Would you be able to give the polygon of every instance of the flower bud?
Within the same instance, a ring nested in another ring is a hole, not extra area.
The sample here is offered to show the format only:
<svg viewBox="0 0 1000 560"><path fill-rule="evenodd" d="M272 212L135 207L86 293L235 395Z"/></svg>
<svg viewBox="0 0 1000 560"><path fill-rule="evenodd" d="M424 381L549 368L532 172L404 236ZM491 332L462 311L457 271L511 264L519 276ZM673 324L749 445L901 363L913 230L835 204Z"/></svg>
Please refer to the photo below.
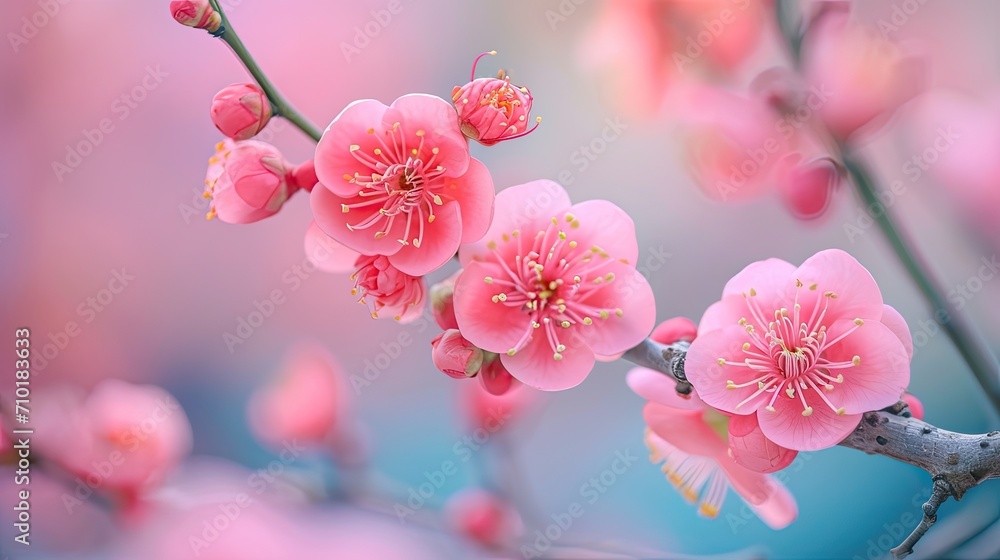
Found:
<svg viewBox="0 0 1000 560"><path fill-rule="evenodd" d="M218 92L213 99L210 113L212 121L216 128L226 136L235 140L246 140L255 136L265 127L272 115L271 105L262 89L254 83L232 84Z"/></svg>
<svg viewBox="0 0 1000 560"><path fill-rule="evenodd" d="M446 519L455 531L487 547L498 547L523 533L523 523L517 511L508 503L498 496L486 490L478 488L470 488L461 491L450 497L445 506Z"/></svg>
<svg viewBox="0 0 1000 560"><path fill-rule="evenodd" d="M214 10L211 6L209 0L175 0L170 3L169 7L172 15L175 20L183 25L196 28L203 29L211 33L217 32L221 25L221 15Z"/></svg>
<svg viewBox="0 0 1000 560"><path fill-rule="evenodd" d="M484 352L465 340L457 329L449 329L432 340L432 359L435 365L439 370L456 379L462 379L474 376L479 373L483 363Z"/></svg>
<svg viewBox="0 0 1000 560"><path fill-rule="evenodd" d="M459 115L461 130L467 137L487 146L523 136L533 131L542 120L538 117L534 126L528 130L530 112L533 98L527 88L511 85L509 77L501 70L496 78L475 78L476 65L483 56L497 54L493 51L479 55L474 63L470 82L463 86L454 88L452 98Z"/></svg>
<svg viewBox="0 0 1000 560"><path fill-rule="evenodd" d="M801 154L793 153L785 157L777 164L776 183L778 190L786 204L796 216L802 219L813 219L822 215L829 205L832 193L839 184L841 176L838 165L829 157L820 157L803 162Z"/></svg>
<svg viewBox="0 0 1000 560"><path fill-rule="evenodd" d="M913 394L907 392L903 394L902 399L908 406L911 416L919 420L923 420L924 416L924 407L921 401Z"/></svg>
<svg viewBox="0 0 1000 560"><path fill-rule="evenodd" d="M368 305L372 318L391 317L401 323L409 323L422 316L425 303L426 291L423 277L409 275L395 268L385 255L368 256L362 255L355 261L356 271L350 278L356 282L352 294L360 297L359 302Z"/></svg>
<svg viewBox="0 0 1000 560"><path fill-rule="evenodd" d="M227 223L252 223L268 217L278 212L288 197L298 189L288 183L289 165L278 150L269 144L255 141L234 142L227 140L216 145L216 153L209 161L209 167L206 177L205 197L212 199L211 208L207 216L208 220L217 217Z"/></svg>
<svg viewBox="0 0 1000 560"><path fill-rule="evenodd" d="M446 330L453 329L458 329L458 325L454 311L454 288L455 282L461 273L460 270L448 278L434 285L430 289L430 299L432 312L436 322L441 328Z"/></svg>
<svg viewBox="0 0 1000 560"><path fill-rule="evenodd" d="M496 396L500 396L506 393L512 388L515 381L513 377L506 369L499 358L499 355L491 352L484 352L484 362L480 372L479 378L484 389L489 393Z"/></svg>

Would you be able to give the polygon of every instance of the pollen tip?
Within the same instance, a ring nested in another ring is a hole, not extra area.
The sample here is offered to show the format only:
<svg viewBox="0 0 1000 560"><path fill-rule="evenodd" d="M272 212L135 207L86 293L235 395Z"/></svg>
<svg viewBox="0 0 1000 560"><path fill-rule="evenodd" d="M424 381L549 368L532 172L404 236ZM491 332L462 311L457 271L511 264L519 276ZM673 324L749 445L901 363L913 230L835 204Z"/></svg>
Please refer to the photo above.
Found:
<svg viewBox="0 0 1000 560"><path fill-rule="evenodd" d="M773 406L769 405L764 408L769 412L776 412L776 410Z"/></svg>
<svg viewBox="0 0 1000 560"><path fill-rule="evenodd" d="M855 320L854 318L854 322L858 327L863 326L864 322L862 319L858 318L856 318Z"/></svg>
<svg viewBox="0 0 1000 560"><path fill-rule="evenodd" d="M795 283L796 287L800 288L803 287L803 284L800 279L796 279Z"/></svg>
<svg viewBox="0 0 1000 560"><path fill-rule="evenodd" d="M562 360L563 357L561 353L556 352L556 353L553 354L553 359L559 361L557 360Z"/></svg>
<svg viewBox="0 0 1000 560"><path fill-rule="evenodd" d="M584 325L588 325L588 326L593 324L593 322L592 318L588 317L585 317L583 320Z"/></svg>
<svg viewBox="0 0 1000 560"><path fill-rule="evenodd" d="M516 349L512 348L508 350L507 350L506 354L509 356L514 356L516 353Z"/></svg>
<svg viewBox="0 0 1000 560"><path fill-rule="evenodd" d="M749 350L751 346L750 343L747 342L742 345L742 350L745 351Z"/></svg>
<svg viewBox="0 0 1000 560"><path fill-rule="evenodd" d="M349 151L352 152L356 151L360 149L360 146L356 144L351 144L349 147Z"/></svg>
<svg viewBox="0 0 1000 560"><path fill-rule="evenodd" d="M810 285L809 288L811 291L815 291L818 287L818 284L815 284Z"/></svg>
<svg viewBox="0 0 1000 560"><path fill-rule="evenodd" d="M836 410L837 415L843 416L846 412L846 408L842 407Z"/></svg>
<svg viewBox="0 0 1000 560"><path fill-rule="evenodd" d="M725 365L726 360L722 357L721 357L717 359L717 361L718 365L723 366L721 365ZM727 386L729 383L733 383L731 381L727 381Z"/></svg>
<svg viewBox="0 0 1000 560"><path fill-rule="evenodd" d="M726 383L726 389L735 389L736 387L735 383L731 380L727 380ZM720 365L722 365L721 362Z"/></svg>
<svg viewBox="0 0 1000 560"><path fill-rule="evenodd" d="M754 288L750 288L749 294L751 297L755 297L757 294L756 290Z"/></svg>
<svg viewBox="0 0 1000 560"><path fill-rule="evenodd" d="M856 366L860 365L861 361L861 360L860 356L856 355L855 355L852 360L852 364L855 366Z"/></svg>
<svg viewBox="0 0 1000 560"><path fill-rule="evenodd" d="M493 279L491 277L487 276L488 277L484 277L484 282L488 284L492 284L493 283Z"/></svg>
<svg viewBox="0 0 1000 560"><path fill-rule="evenodd" d="M803 416L807 417L812 415L813 413L813 408L811 407L806 407L802 412L802 416Z"/></svg>

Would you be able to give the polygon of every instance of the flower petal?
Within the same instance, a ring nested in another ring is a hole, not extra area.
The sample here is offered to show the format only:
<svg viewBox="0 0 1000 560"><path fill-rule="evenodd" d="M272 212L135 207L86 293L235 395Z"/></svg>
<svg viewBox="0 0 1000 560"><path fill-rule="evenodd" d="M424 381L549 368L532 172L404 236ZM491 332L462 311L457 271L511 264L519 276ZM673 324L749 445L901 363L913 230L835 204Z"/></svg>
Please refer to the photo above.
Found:
<svg viewBox="0 0 1000 560"><path fill-rule="evenodd" d="M602 271L613 274L615 278L613 282L604 284L603 288L593 291L579 303L613 311L604 319L594 316L592 325L575 325L574 329L595 353L607 355L623 352L640 343L650 332L655 324L655 304L653 292L645 278L631 266L616 261L608 263ZM621 310L620 316L614 311Z"/></svg>
<svg viewBox="0 0 1000 560"><path fill-rule="evenodd" d="M835 389L826 395L835 406L846 408L847 413L858 414L890 406L899 400L910 381L910 360L905 348L895 332L879 322L866 322L842 340L825 351L822 356L834 362L849 362L857 355L860 359L859 365L832 371L833 375L843 373L844 383L835 384ZM840 321L829 328L830 337L855 326L851 321Z"/></svg>
<svg viewBox="0 0 1000 560"><path fill-rule="evenodd" d="M333 273L347 273L353 271L359 254L339 243L324 233L314 220L309 226L306 233L304 242L306 255L310 262L322 271Z"/></svg>
<svg viewBox="0 0 1000 560"><path fill-rule="evenodd" d="M585 247L598 247L615 259L623 260L634 267L638 258L638 247L634 221L624 210L609 201L603 200L587 200L571 207L566 215L556 217L565 222L563 226L573 239ZM569 214L575 219L570 220Z"/></svg>
<svg viewBox="0 0 1000 560"><path fill-rule="evenodd" d="M530 317L519 308L493 302L491 298L497 294L497 287L484 282L485 276L502 277L504 273L500 265L484 262L473 262L468 265L456 281L454 296L454 309L459 328L465 338L480 348L497 353L506 353L510 348L514 347L530 327L531 323Z"/></svg>
<svg viewBox="0 0 1000 560"><path fill-rule="evenodd" d="M760 427L765 436L780 446L799 451L812 451L834 446L847 437L859 424L862 414L851 414L839 415L814 395L807 395L812 397L810 404L814 412L808 416L802 416L803 407L799 398L788 398L781 394L774 404L774 413L762 407L757 412Z"/></svg>
<svg viewBox="0 0 1000 560"><path fill-rule="evenodd" d="M310 203L315 222L327 235L351 249L367 255L393 255L403 247L397 240L403 236L405 220L396 220L388 234L379 239L375 238L376 228L358 229L353 230L347 227L348 222L344 217L341 204L356 202L351 199L346 199L338 196L320 183L315 186L310 195Z"/></svg>
<svg viewBox="0 0 1000 560"><path fill-rule="evenodd" d="M751 319L751 313L743 295L739 294L725 295L721 300L713 304L706 310L698 324L698 334L703 335L711 331L726 327L737 325L740 319L746 318Z"/></svg>
<svg viewBox="0 0 1000 560"><path fill-rule="evenodd" d="M514 230L532 230L547 227L546 220L561 212L565 212L572 204L566 191L557 183L547 180L539 180L507 188L496 194L494 218L486 234L476 242L463 245L459 253L461 265L466 266L473 258L485 256L490 253L488 247L491 242L495 244L501 249L508 247L514 251L516 244L504 243L503 236L509 236Z"/></svg>
<svg viewBox="0 0 1000 560"><path fill-rule="evenodd" d="M719 461L720 466L726 474L732 487L741 497L761 520L773 529L781 529L786 527L797 518L798 510L796 502L790 491L786 487L771 476L746 469L725 457Z"/></svg>
<svg viewBox="0 0 1000 560"><path fill-rule="evenodd" d="M823 293L833 292L837 296L830 304L825 321L828 325L839 319L848 319L861 318L867 320L879 320L883 311L883 299L877 284L869 272L853 257L840 249L830 249L819 252L805 261L794 273L794 277L808 286L815 283L818 287L815 291L807 291L802 294L814 294L810 297L822 297ZM802 309L810 309L811 302L807 300L802 303Z"/></svg>
<svg viewBox="0 0 1000 560"><path fill-rule="evenodd" d="M349 197L357 194L359 187L343 177L352 176L357 172L365 175L369 167L359 162L351 152L359 150L365 154L372 154L381 144L375 134L368 134L367 130L378 127L388 107L376 100L366 99L352 102L331 122L317 146L315 154L315 168L317 177L322 184L341 197ZM352 146L358 146L357 150L352 150Z"/></svg>
<svg viewBox="0 0 1000 560"><path fill-rule="evenodd" d="M451 259L458 250L461 243L462 219L458 203L451 201L438 208L434 222L424 224L424 235L419 248L411 241L389 257L390 263L402 272L415 276L421 276L439 268ZM415 224L411 226L411 234L414 238L418 226ZM405 218L396 222L405 222ZM400 244L397 237L395 243ZM393 231L397 230L394 223Z"/></svg>
<svg viewBox="0 0 1000 560"><path fill-rule="evenodd" d="M772 258L765 260L751 263L733 277L725 286L723 292L723 300L728 296L749 296L754 292L755 303L763 312L765 321L773 311L782 307L787 307L792 298L790 296L795 287L795 266L781 259ZM768 329L766 324L756 326L762 333ZM748 321L755 322L747 310L745 315Z"/></svg>
<svg viewBox="0 0 1000 560"><path fill-rule="evenodd" d="M466 173L459 178L449 181L442 194L451 195L459 204L461 208L462 224L462 243L470 243L479 240L485 235L489 228L493 218L495 194L493 180L486 166L477 160L472 158Z"/></svg>
<svg viewBox="0 0 1000 560"><path fill-rule="evenodd" d="M883 312L880 322L896 334L902 343L909 357L912 359L914 349L912 335L908 326L905 320L899 312L889 305L884 305Z"/></svg>
<svg viewBox="0 0 1000 560"><path fill-rule="evenodd" d="M664 440L686 453L702 457L714 458L726 453L726 443L720 437L704 420L702 411L692 410L681 410L650 401L643 407L643 418L651 430Z"/></svg>
<svg viewBox="0 0 1000 560"><path fill-rule="evenodd" d="M417 131L423 131L424 135L423 139L426 147L439 149L435 163L445 168L445 172L448 177L458 177L466 173L471 159L469 153L468 143L460 129L456 112L452 104L436 96L425 94L408 94L398 98L385 111L382 121L385 130L392 130L395 123L401 123L402 130L396 132L406 138L406 149L417 149Z"/></svg>
<svg viewBox="0 0 1000 560"><path fill-rule="evenodd" d="M711 406L733 414L750 414L764 403L766 406L766 393L737 408L739 404L758 390L756 385L735 389L727 389L727 381L731 380L738 385L749 382L761 375L748 367L729 365L720 365L717 361L721 358L731 361L742 363L745 357L741 346L749 340L745 328L736 325L715 330L701 335L692 343L685 360L685 371L688 379L693 385L704 402Z"/></svg>
<svg viewBox="0 0 1000 560"><path fill-rule="evenodd" d="M553 357L553 352L544 333L538 332L530 342L513 356L502 354L500 358L505 368L517 379L526 385L545 391L556 391L568 389L579 385L587 376L593 368L595 361L594 352L583 344L574 344L561 353L562 359L556 361Z"/></svg>
<svg viewBox="0 0 1000 560"><path fill-rule="evenodd" d="M651 339L662 344L670 344L681 341L691 342L695 339L698 329L697 325L690 319L683 317L676 317L665 321L656 326L650 336Z"/></svg>
<svg viewBox="0 0 1000 560"><path fill-rule="evenodd" d="M631 390L647 400L677 409L688 410L703 410L708 407L694 392L686 398L677 393L676 388L677 383L665 374L642 367L636 367L629 371L626 381Z"/></svg>
<svg viewBox="0 0 1000 560"><path fill-rule="evenodd" d="M732 457L738 465L758 473L771 473L787 467L797 457L797 452L780 446L766 438L760 428L758 419L756 414L748 415L735 415L729 418L729 445Z"/></svg>

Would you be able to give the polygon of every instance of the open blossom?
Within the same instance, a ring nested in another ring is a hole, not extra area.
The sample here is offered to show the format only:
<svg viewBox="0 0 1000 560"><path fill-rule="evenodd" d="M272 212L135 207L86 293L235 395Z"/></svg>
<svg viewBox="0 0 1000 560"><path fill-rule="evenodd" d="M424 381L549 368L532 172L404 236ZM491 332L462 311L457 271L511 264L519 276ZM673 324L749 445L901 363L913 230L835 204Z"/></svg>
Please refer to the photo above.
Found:
<svg viewBox="0 0 1000 560"><path fill-rule="evenodd" d="M829 249L813 256L797 267L776 258L749 265L726 284L721 301L711 305L702 318L697 339L692 343L685 362L686 375L706 403L732 415L756 415L762 435L772 442L793 450L816 450L836 445L856 428L864 412L883 408L897 402L909 382L909 361L912 350L910 333L898 312L883 303L881 292L869 272L846 252Z"/></svg>
<svg viewBox="0 0 1000 560"><path fill-rule="evenodd" d="M497 215L485 237L479 242L463 246L459 256L465 269L455 284L455 314L463 336L478 347L499 354L502 365L514 377L528 385L543 390L563 390L581 383L595 365L595 355L615 355L639 343L651 330L655 321L655 309L651 287L635 268L638 250L633 221L624 211L608 201L594 200L572 205L564 188L550 181L541 180L505 189L496 197Z"/></svg>
<svg viewBox="0 0 1000 560"><path fill-rule="evenodd" d="M261 88L255 84L248 83L230 85L220 91L214 96L210 113L212 121L216 128L226 136L235 140L247 140L258 134L267 124L272 114L271 106L269 101Z"/></svg>
<svg viewBox="0 0 1000 560"><path fill-rule="evenodd" d="M235 142L228 139L216 144L216 152L209 161L209 166L206 176L206 189L204 196L212 199L208 220L216 217L227 223L242 224L255 222L274 215L299 187L295 180L294 169L274 146L261 142L250 140Z"/></svg>
<svg viewBox="0 0 1000 560"><path fill-rule="evenodd" d="M874 30L850 22L847 9L826 9L813 22L802 44L802 65L804 77L809 85L832 92L816 111L831 132L840 139L845 139L862 128L872 128L881 124L901 105L923 91L925 79L922 60Z"/></svg>
<svg viewBox="0 0 1000 560"><path fill-rule="evenodd" d="M775 469L746 469L733 453L733 445L744 451L738 433L734 443L734 421L740 420L739 416L727 417L709 406L693 392L687 399L676 393L674 380L659 372L643 368L635 368L628 373L627 383L635 392L650 401L644 406L643 415L648 426L645 441L650 450L652 463L663 463L661 469L685 499L698 505L699 514L713 519L721 510L728 488L732 488L765 523L776 529L784 528L797 517L797 505L789 491L775 479L765 474L786 466L793 461L797 453L786 449L772 457ZM694 340L696 332L695 324L684 318L675 318L662 323L650 337L665 344ZM758 463L766 462L767 457L758 446L752 454Z"/></svg>
<svg viewBox="0 0 1000 560"><path fill-rule="evenodd" d="M528 134L536 128L541 120L539 116L532 128L528 129L532 100L532 96L527 88L511 85L509 76L501 70L496 78L475 78L476 66L483 56L497 54L493 51L478 56L474 61L469 84L453 88L452 99L458 112L461 131L469 138L487 146L493 145L501 141L515 139Z"/></svg>
<svg viewBox="0 0 1000 560"><path fill-rule="evenodd" d="M174 19L179 23L186 26L203 29L213 33L219 30L221 23L221 15L212 8L209 0L175 0L170 3L169 8Z"/></svg>
<svg viewBox="0 0 1000 560"><path fill-rule="evenodd" d="M68 390L56 390L38 401L46 406L39 406L33 419L39 432L46 435L38 440L40 451L91 487L117 490L133 495L161 482L192 448L192 429L178 402L168 393L159 387L133 384L113 379L100 382L86 397Z"/></svg>
<svg viewBox="0 0 1000 560"><path fill-rule="evenodd" d="M315 166L320 185L312 191L311 204L315 220L328 235L352 249L366 255L384 255L398 271L416 276L425 274L441 266L454 255L460 244L479 240L487 230L493 216L494 194L492 178L484 165L470 156L468 143L461 131L452 106L438 97L412 93L399 98L388 107L375 100L356 101L343 110L330 125L317 146Z"/></svg>

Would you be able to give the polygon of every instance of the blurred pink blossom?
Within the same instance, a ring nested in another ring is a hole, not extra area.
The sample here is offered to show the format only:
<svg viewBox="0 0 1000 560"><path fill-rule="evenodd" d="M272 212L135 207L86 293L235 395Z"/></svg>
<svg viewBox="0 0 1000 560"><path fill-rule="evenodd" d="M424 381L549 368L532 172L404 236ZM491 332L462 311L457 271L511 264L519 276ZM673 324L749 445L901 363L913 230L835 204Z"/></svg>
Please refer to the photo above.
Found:
<svg viewBox="0 0 1000 560"><path fill-rule="evenodd" d="M638 252L634 222L623 210L608 201L592 200L573 205L563 187L550 181L540 180L504 189L496 198L496 217L485 237L477 243L462 246L459 257L465 269L455 284L455 312L462 335L479 348L500 354L501 363L515 378L539 390L564 390L580 384L593 368L596 354L611 355L632 348L651 331L655 321L655 304L649 283L635 268Z"/></svg>
<svg viewBox="0 0 1000 560"><path fill-rule="evenodd" d="M864 412L881 409L898 401L909 382L908 328L895 319L899 314L884 304L881 293L871 274L850 255L840 250L828 250L815 254L797 268L783 260L771 259L751 264L725 284L722 300L708 308L699 325L699 334L687 354L686 369L688 378L706 403L730 414L756 414L762 434L778 445L796 450L816 450L836 445L856 428Z"/></svg>
<svg viewBox="0 0 1000 560"><path fill-rule="evenodd" d="M406 274L422 275L440 267L454 255L460 244L479 240L488 229L493 213L493 182L485 166L470 156L467 140L460 129L454 108L444 100L430 95L412 94L398 98L390 107L373 100L356 101L343 110L332 122L317 146L315 164L320 186L312 191L311 204L316 222L332 238L363 254L386 256L393 267Z"/></svg>
<svg viewBox="0 0 1000 560"><path fill-rule="evenodd" d="M453 530L487 547L500 547L518 537L523 531L523 523L517 511L510 503L493 493L481 488L468 488L450 496L445 506L445 514L449 524Z"/></svg>

